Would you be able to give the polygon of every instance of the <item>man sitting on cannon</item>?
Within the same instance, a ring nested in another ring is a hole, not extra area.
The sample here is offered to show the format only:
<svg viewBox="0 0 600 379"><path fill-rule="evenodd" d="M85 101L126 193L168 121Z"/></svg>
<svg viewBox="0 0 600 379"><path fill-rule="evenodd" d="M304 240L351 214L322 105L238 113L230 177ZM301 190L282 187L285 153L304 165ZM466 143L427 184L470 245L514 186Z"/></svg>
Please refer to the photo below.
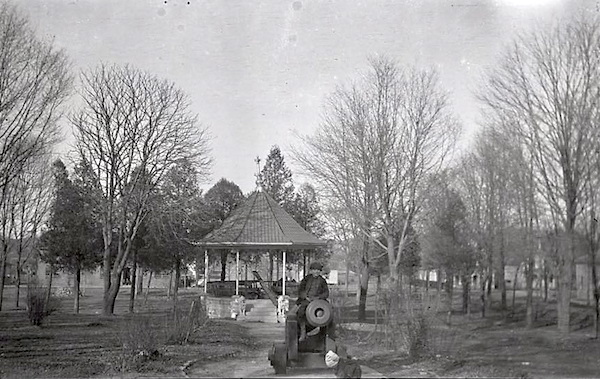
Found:
<svg viewBox="0 0 600 379"><path fill-rule="evenodd" d="M298 306L297 315L300 328L300 336L299 340L302 341L306 339L306 308L312 300L320 299L325 300L329 297L329 291L327 282L321 275L323 266L320 262L312 262L309 267L309 274L304 277L298 288L298 298L296 304Z"/></svg>
<svg viewBox="0 0 600 379"><path fill-rule="evenodd" d="M333 308L328 301L329 291L327 283L321 275L323 264L314 261L309 268L310 272L301 282L298 288L298 299L295 306L286 313L285 323L285 342L278 342L274 343L268 357L277 374L286 374L287 367L304 368L326 368L325 356L328 350L332 350L341 357L345 357L345 348L335 341L335 323L333 319Z"/></svg>

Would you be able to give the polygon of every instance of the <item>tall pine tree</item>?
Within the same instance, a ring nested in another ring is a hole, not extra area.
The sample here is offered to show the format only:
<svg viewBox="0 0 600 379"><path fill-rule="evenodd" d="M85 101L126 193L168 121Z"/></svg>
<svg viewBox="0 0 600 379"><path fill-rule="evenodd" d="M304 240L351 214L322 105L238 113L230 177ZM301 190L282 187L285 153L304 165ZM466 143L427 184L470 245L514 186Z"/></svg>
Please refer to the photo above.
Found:
<svg viewBox="0 0 600 379"><path fill-rule="evenodd" d="M291 170L287 167L280 149L278 146L274 145L271 149L263 167L259 174L259 183L263 191L267 193L287 211L289 212L293 209L294 197L294 187Z"/></svg>

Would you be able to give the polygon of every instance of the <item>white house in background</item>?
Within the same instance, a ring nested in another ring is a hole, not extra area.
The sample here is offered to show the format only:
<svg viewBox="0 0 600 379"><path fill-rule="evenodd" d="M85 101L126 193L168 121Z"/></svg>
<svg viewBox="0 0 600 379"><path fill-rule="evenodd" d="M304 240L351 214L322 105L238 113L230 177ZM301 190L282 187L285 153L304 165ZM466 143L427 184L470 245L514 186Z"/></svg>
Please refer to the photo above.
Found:
<svg viewBox="0 0 600 379"><path fill-rule="evenodd" d="M526 289L526 279L524 267L525 267L522 257L510 257L506 259L504 272L505 280L505 285L507 289Z"/></svg>
<svg viewBox="0 0 600 379"><path fill-rule="evenodd" d="M326 278L328 284L336 285L339 284L338 270L330 270Z"/></svg>
<svg viewBox="0 0 600 379"><path fill-rule="evenodd" d="M592 268L590 264L590 257L587 255L582 255L575 259L575 272L576 294L576 298L579 300L583 300L587 302L593 301L593 291ZM600 256L596 258L596 271L598 276L600 277ZM600 285L600 280L598 280L598 284Z"/></svg>

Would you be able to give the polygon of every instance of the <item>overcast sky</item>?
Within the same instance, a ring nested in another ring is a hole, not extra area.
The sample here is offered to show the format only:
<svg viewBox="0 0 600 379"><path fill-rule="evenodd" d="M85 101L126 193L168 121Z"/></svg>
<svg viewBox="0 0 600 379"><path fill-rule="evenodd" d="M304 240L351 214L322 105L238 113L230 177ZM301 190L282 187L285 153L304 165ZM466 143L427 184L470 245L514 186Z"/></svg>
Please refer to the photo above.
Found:
<svg viewBox="0 0 600 379"><path fill-rule="evenodd" d="M438 68L443 85L451 94L453 107L466 129L460 147L467 148L477 127L478 105L472 95L483 69L493 64L502 48L518 31L559 17L563 20L582 13L598 13L599 0L312 0L308 1L269 0L18 0L17 4L29 17L40 35L53 37L56 45L65 49L77 69L93 67L99 63L129 63L173 81L191 96L193 110L210 130L214 138L211 144L214 162L211 181L202 185L206 189L222 177L235 182L246 192L254 190L255 159L257 155L264 161L272 145L279 144L298 185L304 181L289 157L289 147L298 143L295 134L311 134L319 123L324 98L339 84L348 83L366 69L368 55L385 54L403 64Z"/></svg>

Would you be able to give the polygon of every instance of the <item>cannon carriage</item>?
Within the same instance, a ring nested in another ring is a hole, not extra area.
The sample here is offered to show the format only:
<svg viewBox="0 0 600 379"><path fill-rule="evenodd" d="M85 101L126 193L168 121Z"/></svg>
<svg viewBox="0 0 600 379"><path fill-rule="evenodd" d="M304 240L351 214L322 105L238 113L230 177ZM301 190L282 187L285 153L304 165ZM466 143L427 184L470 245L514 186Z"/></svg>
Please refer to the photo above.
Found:
<svg viewBox="0 0 600 379"><path fill-rule="evenodd" d="M345 356L345 349L335 343L335 324L333 318L333 309L329 301L317 299L311 302L306 309L306 318L307 336L305 340L300 340L300 333L297 312L297 307L292 308L286 315L285 328L285 342L274 343L269 353L268 357L274 369L276 374L287 374L287 367L315 368L326 368L325 361L325 354L330 350L335 351L338 355Z"/></svg>

